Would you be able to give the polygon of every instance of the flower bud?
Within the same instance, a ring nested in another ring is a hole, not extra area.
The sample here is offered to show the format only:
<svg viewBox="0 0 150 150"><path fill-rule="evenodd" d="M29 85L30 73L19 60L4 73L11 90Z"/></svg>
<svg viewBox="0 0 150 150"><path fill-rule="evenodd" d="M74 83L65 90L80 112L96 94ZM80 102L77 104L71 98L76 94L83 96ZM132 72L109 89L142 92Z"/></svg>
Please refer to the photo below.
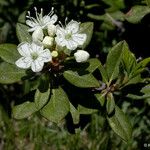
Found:
<svg viewBox="0 0 150 150"><path fill-rule="evenodd" d="M58 52L56 51L52 51L51 55L53 56L51 57L55 57L54 58L58 56Z"/></svg>
<svg viewBox="0 0 150 150"><path fill-rule="evenodd" d="M54 38L49 36L46 36L43 40L42 42L45 48L51 48L53 46Z"/></svg>
<svg viewBox="0 0 150 150"><path fill-rule="evenodd" d="M75 52L74 55L76 62L81 63L82 62L86 62L89 58L90 57L89 53L83 50L77 50L76 54Z"/></svg>
<svg viewBox="0 0 150 150"><path fill-rule="evenodd" d="M43 36L44 36L42 28L38 27L40 28L38 28L33 32L32 37L33 41L36 42L41 42L43 40Z"/></svg>
<svg viewBox="0 0 150 150"><path fill-rule="evenodd" d="M48 34L49 36L54 37L54 36L56 32L56 26L52 24L51 24L47 26Z"/></svg>

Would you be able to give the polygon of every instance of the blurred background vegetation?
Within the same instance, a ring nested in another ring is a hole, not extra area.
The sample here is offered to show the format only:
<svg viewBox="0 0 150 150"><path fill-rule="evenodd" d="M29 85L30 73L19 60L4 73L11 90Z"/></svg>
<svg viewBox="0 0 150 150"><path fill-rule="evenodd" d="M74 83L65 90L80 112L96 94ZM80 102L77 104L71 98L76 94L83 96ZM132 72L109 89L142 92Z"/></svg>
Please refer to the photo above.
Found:
<svg viewBox="0 0 150 150"><path fill-rule="evenodd" d="M38 114L36 114L30 118L19 121L15 120L11 117L11 106L20 100L25 89L20 83L18 83L11 85L0 85L0 93L1 97L0 106L0 149L9 150L24 150L28 149L33 150L111 150L139 150L144 148L144 143L150 143L150 106L149 99L141 99L136 101L129 99L119 100L118 103L123 110L128 115L133 127L133 138L127 146L118 136L114 134L108 126L106 120L102 114L93 114L92 116L82 115L81 118L81 122L77 125L73 125L72 122L63 122L58 126L44 119ZM21 22L26 10L30 10L32 13L34 5L38 8L44 8L45 14L49 12L53 5L56 13L63 23L67 15L69 21L72 19L83 22L90 21L94 22L94 31L91 43L87 48L91 56L99 58L103 62L105 62L106 56L111 47L121 40L126 40L132 52L135 53L136 57L141 59L149 56L150 46L150 14L147 14L141 21L136 23L128 20L123 17L128 14L133 6L137 5L146 6L149 1L141 0L66 0L6 0L0 0L0 43L10 43L19 44L16 34L16 23ZM124 89L124 92L133 91L137 94L140 94L140 89L141 85L131 87L128 89ZM31 83L32 87L36 83ZM144 76L149 77L145 73ZM65 129L68 128L69 132ZM29 97L25 97L26 100Z"/></svg>

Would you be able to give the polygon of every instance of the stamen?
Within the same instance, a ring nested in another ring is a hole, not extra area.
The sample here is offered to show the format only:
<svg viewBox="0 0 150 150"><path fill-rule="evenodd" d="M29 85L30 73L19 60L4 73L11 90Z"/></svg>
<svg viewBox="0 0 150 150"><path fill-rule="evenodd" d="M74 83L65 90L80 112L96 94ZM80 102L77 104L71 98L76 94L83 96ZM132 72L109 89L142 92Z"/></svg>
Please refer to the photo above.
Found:
<svg viewBox="0 0 150 150"><path fill-rule="evenodd" d="M35 7L34 6L36 17L38 23L41 24L40 18L40 14L37 12L37 8Z"/></svg>
<svg viewBox="0 0 150 150"><path fill-rule="evenodd" d="M59 23L60 24L63 29L64 27L63 25L60 20Z"/></svg>
<svg viewBox="0 0 150 150"><path fill-rule="evenodd" d="M52 16L54 13L54 7L52 7L51 10L47 16Z"/></svg>
<svg viewBox="0 0 150 150"><path fill-rule="evenodd" d="M30 16L30 11L28 11L28 15Z"/></svg>
<svg viewBox="0 0 150 150"><path fill-rule="evenodd" d="M35 6L34 8L35 12L37 12L37 8Z"/></svg>
<svg viewBox="0 0 150 150"><path fill-rule="evenodd" d="M66 16L65 21L65 27L67 24L68 18Z"/></svg>
<svg viewBox="0 0 150 150"><path fill-rule="evenodd" d="M41 13L40 13L43 17L43 8L41 8Z"/></svg>

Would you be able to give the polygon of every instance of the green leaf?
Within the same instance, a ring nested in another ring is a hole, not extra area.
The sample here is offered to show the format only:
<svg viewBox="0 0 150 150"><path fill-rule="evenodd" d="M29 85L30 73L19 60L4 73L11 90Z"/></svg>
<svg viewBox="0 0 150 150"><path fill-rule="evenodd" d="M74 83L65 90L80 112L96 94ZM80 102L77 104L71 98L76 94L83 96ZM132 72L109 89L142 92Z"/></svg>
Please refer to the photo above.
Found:
<svg viewBox="0 0 150 150"><path fill-rule="evenodd" d="M35 103L27 101L27 102L24 103L13 107L13 117L16 119L21 119L29 117L29 116L37 111L35 104Z"/></svg>
<svg viewBox="0 0 150 150"><path fill-rule="evenodd" d="M119 67L121 59L123 49L124 41L120 42L111 49L107 57L106 64L106 68L109 80L109 82L110 82L115 79L116 79L119 73Z"/></svg>
<svg viewBox="0 0 150 150"><path fill-rule="evenodd" d="M150 0L145 0L148 6L150 7Z"/></svg>
<svg viewBox="0 0 150 150"><path fill-rule="evenodd" d="M47 105L46 105L41 109L41 113L44 117L53 122L58 123L63 119L65 118L65 117L68 113L70 109L69 99L68 98L66 94L62 88L60 87L57 89L52 89L52 92L50 100Z"/></svg>
<svg viewBox="0 0 150 150"><path fill-rule="evenodd" d="M69 71L65 71L63 74L66 80L67 80L72 84L78 87L83 88L98 87L100 86L100 84L96 78L91 74L88 74L80 76L77 72Z"/></svg>
<svg viewBox="0 0 150 150"><path fill-rule="evenodd" d="M25 24L26 22L26 17L27 11L25 11L21 13L18 18L18 22L21 23Z"/></svg>
<svg viewBox="0 0 150 150"><path fill-rule="evenodd" d="M39 109L40 110L48 101L50 93L50 89L50 88L46 90L48 91L44 91L42 92L38 89L36 90L35 97L35 101L34 99L35 103L35 104L38 110Z"/></svg>
<svg viewBox="0 0 150 150"><path fill-rule="evenodd" d="M150 98L150 93L148 93L146 94L141 96L132 94L128 94L126 97L131 99L134 100L139 100L146 99Z"/></svg>
<svg viewBox="0 0 150 150"><path fill-rule="evenodd" d="M89 61L89 65L88 68L85 69L90 72L91 73L92 73L97 69L99 69L101 73L102 79L106 84L108 81L108 79L107 74L105 69L102 65L100 61L96 58L91 58L93 59L89 59L88 63Z"/></svg>
<svg viewBox="0 0 150 150"><path fill-rule="evenodd" d="M78 105L78 112L81 114L87 115L92 114L98 111L97 109L93 109L85 107L81 105Z"/></svg>
<svg viewBox="0 0 150 150"><path fill-rule="evenodd" d="M123 47L122 60L123 68L123 70L124 68L129 76L131 72L135 67L137 65L135 56L134 55L129 49L128 45L125 41Z"/></svg>
<svg viewBox="0 0 150 150"><path fill-rule="evenodd" d="M82 46L82 50L83 49L90 43L92 37L94 25L93 22L84 22L86 23L82 23L80 26L80 33L82 33L87 35L87 38L85 42Z"/></svg>
<svg viewBox="0 0 150 150"><path fill-rule="evenodd" d="M73 121L74 124L78 124L80 120L80 115L78 110L70 103L70 111Z"/></svg>
<svg viewBox="0 0 150 150"><path fill-rule="evenodd" d="M146 86L142 88L140 92L144 93L145 94L150 94L150 84L146 85Z"/></svg>
<svg viewBox="0 0 150 150"><path fill-rule="evenodd" d="M138 63L134 70L134 72L140 70L141 70L147 66L150 62L150 57L146 58Z"/></svg>
<svg viewBox="0 0 150 150"><path fill-rule="evenodd" d="M109 83L107 82L109 81L106 69L101 65L103 64L100 64L98 69L99 69L100 72L102 77L102 81L105 83Z"/></svg>
<svg viewBox="0 0 150 150"><path fill-rule="evenodd" d="M147 6L135 5L137 6L133 6L129 12L127 13L125 17L128 22L135 24L140 22L144 16L148 14L149 12L150 14L150 8Z"/></svg>
<svg viewBox="0 0 150 150"><path fill-rule="evenodd" d="M125 7L124 0L114 0L116 1L112 0L102 0L103 2L110 6L112 6L108 9L112 11L122 9Z"/></svg>
<svg viewBox="0 0 150 150"><path fill-rule="evenodd" d="M48 102L50 94L50 85L48 81L49 81L49 79L47 75L48 74L44 74L40 76L40 83L36 91L34 99L35 104L38 110L39 108L39 110Z"/></svg>
<svg viewBox="0 0 150 150"><path fill-rule="evenodd" d="M91 58L93 59L89 59L87 62L89 63L89 66L85 69L88 71L91 73L92 73L101 65L100 61L96 58Z"/></svg>
<svg viewBox="0 0 150 150"><path fill-rule="evenodd" d="M105 102L105 94L95 94L96 99L100 102L101 106L104 106Z"/></svg>
<svg viewBox="0 0 150 150"><path fill-rule="evenodd" d="M0 47L0 57L5 61L12 64L15 64L16 60L18 60L20 56L20 55L17 50L17 46L13 44L1 44Z"/></svg>
<svg viewBox="0 0 150 150"><path fill-rule="evenodd" d="M109 123L114 132L118 135L125 141L126 141L126 142L130 140L132 135L132 129L131 124L128 119L123 112L117 105L115 108L115 114L111 117L107 117Z"/></svg>
<svg viewBox="0 0 150 150"><path fill-rule="evenodd" d="M5 62L1 62L3 63L0 63L0 83L5 84L10 84L20 81L25 75L26 77L26 73L25 70L21 69L20 69L16 66Z"/></svg>
<svg viewBox="0 0 150 150"><path fill-rule="evenodd" d="M112 113L115 109L115 103L114 98L112 93L108 93L110 94L107 94L107 99L106 108L108 115L112 114Z"/></svg>
<svg viewBox="0 0 150 150"><path fill-rule="evenodd" d="M28 31L29 27L23 24L19 23L17 23L16 28L17 38L18 36L19 42L31 42L32 40L32 38L29 32Z"/></svg>

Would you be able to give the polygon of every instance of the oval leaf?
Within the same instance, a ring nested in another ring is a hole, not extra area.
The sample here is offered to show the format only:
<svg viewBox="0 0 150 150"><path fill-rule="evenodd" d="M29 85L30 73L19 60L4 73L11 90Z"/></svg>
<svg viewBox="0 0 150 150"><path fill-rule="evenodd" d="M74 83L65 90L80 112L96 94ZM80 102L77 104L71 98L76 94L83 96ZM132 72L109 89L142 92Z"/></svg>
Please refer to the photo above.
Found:
<svg viewBox="0 0 150 150"><path fill-rule="evenodd" d="M114 98L112 93L109 93L107 96L106 110L107 110L108 115L112 114L112 113L115 109L115 103Z"/></svg>
<svg viewBox="0 0 150 150"><path fill-rule="evenodd" d="M20 70L17 66L4 62L2 63L0 63L0 83L5 84L11 84L19 81L23 78L22 77L26 76L26 74L25 70L21 69Z"/></svg>
<svg viewBox="0 0 150 150"><path fill-rule="evenodd" d="M29 27L23 24L19 23L17 23L16 30L17 36L19 40L19 42L31 42L32 40L32 38L29 32L28 31Z"/></svg>
<svg viewBox="0 0 150 150"><path fill-rule="evenodd" d="M80 76L77 72L69 71L65 71L63 75L64 75L65 79L67 80L72 84L78 87L83 88L97 87L101 86L100 85L98 81L92 74L88 74Z"/></svg>
<svg viewBox="0 0 150 150"><path fill-rule="evenodd" d="M80 115L77 109L70 103L70 111L73 121L74 124L78 124L80 120Z"/></svg>
<svg viewBox="0 0 150 150"><path fill-rule="evenodd" d="M132 135L132 129L131 124L128 119L123 112L117 105L115 108L115 114L111 117L107 117L109 123L114 132L118 135L125 141L126 141L126 142L130 140Z"/></svg>
<svg viewBox="0 0 150 150"><path fill-rule="evenodd" d="M63 119L65 118L65 117L68 113L70 109L69 99L68 98L66 94L63 90L63 89L59 87L58 89L52 89L52 94L50 100L46 106L45 106L41 109L41 113L44 117L53 122L58 123Z"/></svg>
<svg viewBox="0 0 150 150"><path fill-rule="evenodd" d="M49 98L50 93L50 89L46 90L48 91L42 92L38 89L37 88L35 95L35 101L34 99L35 103L35 104L38 110L39 109L40 110L47 102Z"/></svg>
<svg viewBox="0 0 150 150"><path fill-rule="evenodd" d="M5 61L12 64L15 64L15 61L19 59L20 55L17 50L17 46L13 44L1 44L0 47L0 57Z"/></svg>
<svg viewBox="0 0 150 150"><path fill-rule="evenodd" d="M80 33L85 33L87 36L87 38L85 42L82 46L82 50L83 49L90 43L92 37L94 25L93 22L84 22L86 23L82 23L80 26Z"/></svg>
<svg viewBox="0 0 150 150"><path fill-rule="evenodd" d="M86 69L88 71L91 73L92 73L101 65L100 61L96 58L91 58L93 59L90 59L86 62L90 64L89 65Z"/></svg>
<svg viewBox="0 0 150 150"><path fill-rule="evenodd" d="M106 64L106 68L109 80L109 82L110 82L116 78L117 78L119 71L119 66L121 58L121 56L123 48L124 42L122 42L124 41L120 42L111 49L107 57Z"/></svg>
<svg viewBox="0 0 150 150"><path fill-rule="evenodd" d="M96 94L94 95L96 98L100 103L102 107L103 107L105 103L105 99L106 99L104 94Z"/></svg>
<svg viewBox="0 0 150 150"><path fill-rule="evenodd" d="M139 23L142 19L143 17L149 13L150 13L150 8L148 6L144 6L136 5L138 6L133 6L129 12L127 13L125 17L127 21L134 24Z"/></svg>
<svg viewBox="0 0 150 150"><path fill-rule="evenodd" d="M29 117L29 116L37 111L35 104L35 103L27 101L27 102L24 103L16 106L14 106L13 111L13 117L16 119L21 119Z"/></svg>
<svg viewBox="0 0 150 150"><path fill-rule="evenodd" d="M83 114L87 115L92 114L98 112L98 110L96 109L88 108L81 105L78 105L78 112L81 114Z"/></svg>

